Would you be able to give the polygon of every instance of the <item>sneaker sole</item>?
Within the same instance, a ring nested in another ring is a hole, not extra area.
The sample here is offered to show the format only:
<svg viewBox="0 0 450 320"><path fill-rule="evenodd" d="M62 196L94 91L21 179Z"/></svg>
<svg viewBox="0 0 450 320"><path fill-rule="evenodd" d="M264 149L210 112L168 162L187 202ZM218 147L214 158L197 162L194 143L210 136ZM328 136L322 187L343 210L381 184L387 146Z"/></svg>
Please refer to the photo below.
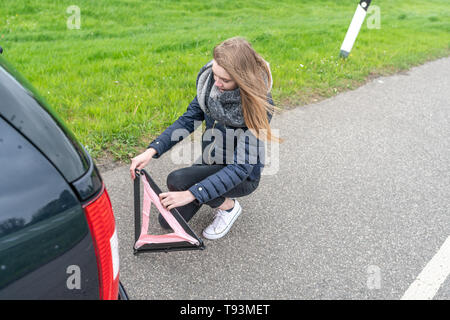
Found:
<svg viewBox="0 0 450 320"><path fill-rule="evenodd" d="M235 221L241 213L242 211L242 207L240 207L238 212L235 215L225 230L218 234L211 234L205 233L205 231L202 232L204 238L211 240L219 239L220 238L226 235Z"/></svg>

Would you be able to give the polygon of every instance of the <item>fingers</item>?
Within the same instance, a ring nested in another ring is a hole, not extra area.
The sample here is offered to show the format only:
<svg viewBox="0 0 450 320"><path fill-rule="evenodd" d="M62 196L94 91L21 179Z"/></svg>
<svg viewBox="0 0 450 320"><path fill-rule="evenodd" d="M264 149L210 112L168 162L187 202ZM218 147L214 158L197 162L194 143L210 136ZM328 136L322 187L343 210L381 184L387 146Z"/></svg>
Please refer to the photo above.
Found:
<svg viewBox="0 0 450 320"><path fill-rule="evenodd" d="M136 167L138 164L138 163L136 158L132 158L131 161L130 170L129 168L131 177L134 181L135 177L135 171Z"/></svg>
<svg viewBox="0 0 450 320"><path fill-rule="evenodd" d="M170 210L174 208L178 207L176 198L171 192L167 192L165 193L160 193L159 195L161 202L161 203L166 209Z"/></svg>
<svg viewBox="0 0 450 320"><path fill-rule="evenodd" d="M135 179L135 173L136 167L138 170L142 170L149 162L151 158L151 156L155 153L147 153L145 152L131 159L130 171L130 175L133 180Z"/></svg>
<svg viewBox="0 0 450 320"><path fill-rule="evenodd" d="M132 164L130 167L129 171L130 169L130 172L131 177L134 181L135 177L135 166Z"/></svg>
<svg viewBox="0 0 450 320"><path fill-rule="evenodd" d="M168 192L166 193L160 193L159 196L161 203L164 207L168 207L167 206L171 200L169 197L169 193Z"/></svg>
<svg viewBox="0 0 450 320"><path fill-rule="evenodd" d="M134 157L130 166L130 174L132 179L134 180L135 178L135 170L137 169L139 170L143 169L144 165L142 164L144 163L137 161Z"/></svg>
<svg viewBox="0 0 450 320"><path fill-rule="evenodd" d="M159 196L161 203L166 209L170 210L174 208L183 206L193 201L196 198L188 191L170 191L168 192L160 193Z"/></svg>
<svg viewBox="0 0 450 320"><path fill-rule="evenodd" d="M129 171L130 169L130 174L132 179L134 180L136 176L135 172L137 168L139 170L143 169L135 166L137 165L135 163L131 163L133 164L131 165Z"/></svg>
<svg viewBox="0 0 450 320"><path fill-rule="evenodd" d="M131 166L129 170L130 170L130 175L133 180L135 179L136 175L136 171L137 169L140 173L140 170L142 170L142 167L138 167L136 168L135 166Z"/></svg>

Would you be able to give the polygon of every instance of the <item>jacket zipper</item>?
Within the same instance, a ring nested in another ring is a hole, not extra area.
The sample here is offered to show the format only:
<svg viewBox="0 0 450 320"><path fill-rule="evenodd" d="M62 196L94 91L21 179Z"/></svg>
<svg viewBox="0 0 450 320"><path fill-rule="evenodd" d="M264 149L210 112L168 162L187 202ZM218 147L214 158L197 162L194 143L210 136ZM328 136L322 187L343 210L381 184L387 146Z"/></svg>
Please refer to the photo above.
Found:
<svg viewBox="0 0 450 320"><path fill-rule="evenodd" d="M208 164L211 164L211 157L212 151L215 145L215 138L209 150L208 160ZM215 126L217 122L218 121L214 120L214 123L212 127L212 130L214 130Z"/></svg>

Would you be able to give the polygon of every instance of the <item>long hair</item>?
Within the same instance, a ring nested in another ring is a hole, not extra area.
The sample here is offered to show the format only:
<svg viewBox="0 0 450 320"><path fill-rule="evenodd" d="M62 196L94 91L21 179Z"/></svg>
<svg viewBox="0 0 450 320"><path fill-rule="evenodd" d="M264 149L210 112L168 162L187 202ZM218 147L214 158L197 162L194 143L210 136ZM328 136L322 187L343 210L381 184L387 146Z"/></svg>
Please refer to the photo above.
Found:
<svg viewBox="0 0 450 320"><path fill-rule="evenodd" d="M272 135L268 118L268 113L273 114L276 108L268 102L268 95L272 85L272 79L270 70L265 60L254 50L249 42L241 37L234 37L224 41L215 47L213 51L213 57L217 64L227 71L230 76L237 84L240 90L241 101L244 119L247 127L254 133L257 138L268 141L270 140L274 141L281 142L281 139Z"/></svg>

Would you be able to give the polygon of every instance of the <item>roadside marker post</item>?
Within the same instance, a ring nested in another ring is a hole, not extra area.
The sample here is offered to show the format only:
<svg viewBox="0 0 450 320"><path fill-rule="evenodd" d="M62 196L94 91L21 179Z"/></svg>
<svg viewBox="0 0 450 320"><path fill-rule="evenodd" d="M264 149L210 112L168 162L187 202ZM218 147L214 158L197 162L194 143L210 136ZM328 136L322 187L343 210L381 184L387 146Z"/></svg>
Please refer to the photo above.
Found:
<svg viewBox="0 0 450 320"><path fill-rule="evenodd" d="M344 58L348 57L351 51L358 34L366 16L371 0L361 0L357 7L349 27L345 36L344 40L340 49L340 56Z"/></svg>

